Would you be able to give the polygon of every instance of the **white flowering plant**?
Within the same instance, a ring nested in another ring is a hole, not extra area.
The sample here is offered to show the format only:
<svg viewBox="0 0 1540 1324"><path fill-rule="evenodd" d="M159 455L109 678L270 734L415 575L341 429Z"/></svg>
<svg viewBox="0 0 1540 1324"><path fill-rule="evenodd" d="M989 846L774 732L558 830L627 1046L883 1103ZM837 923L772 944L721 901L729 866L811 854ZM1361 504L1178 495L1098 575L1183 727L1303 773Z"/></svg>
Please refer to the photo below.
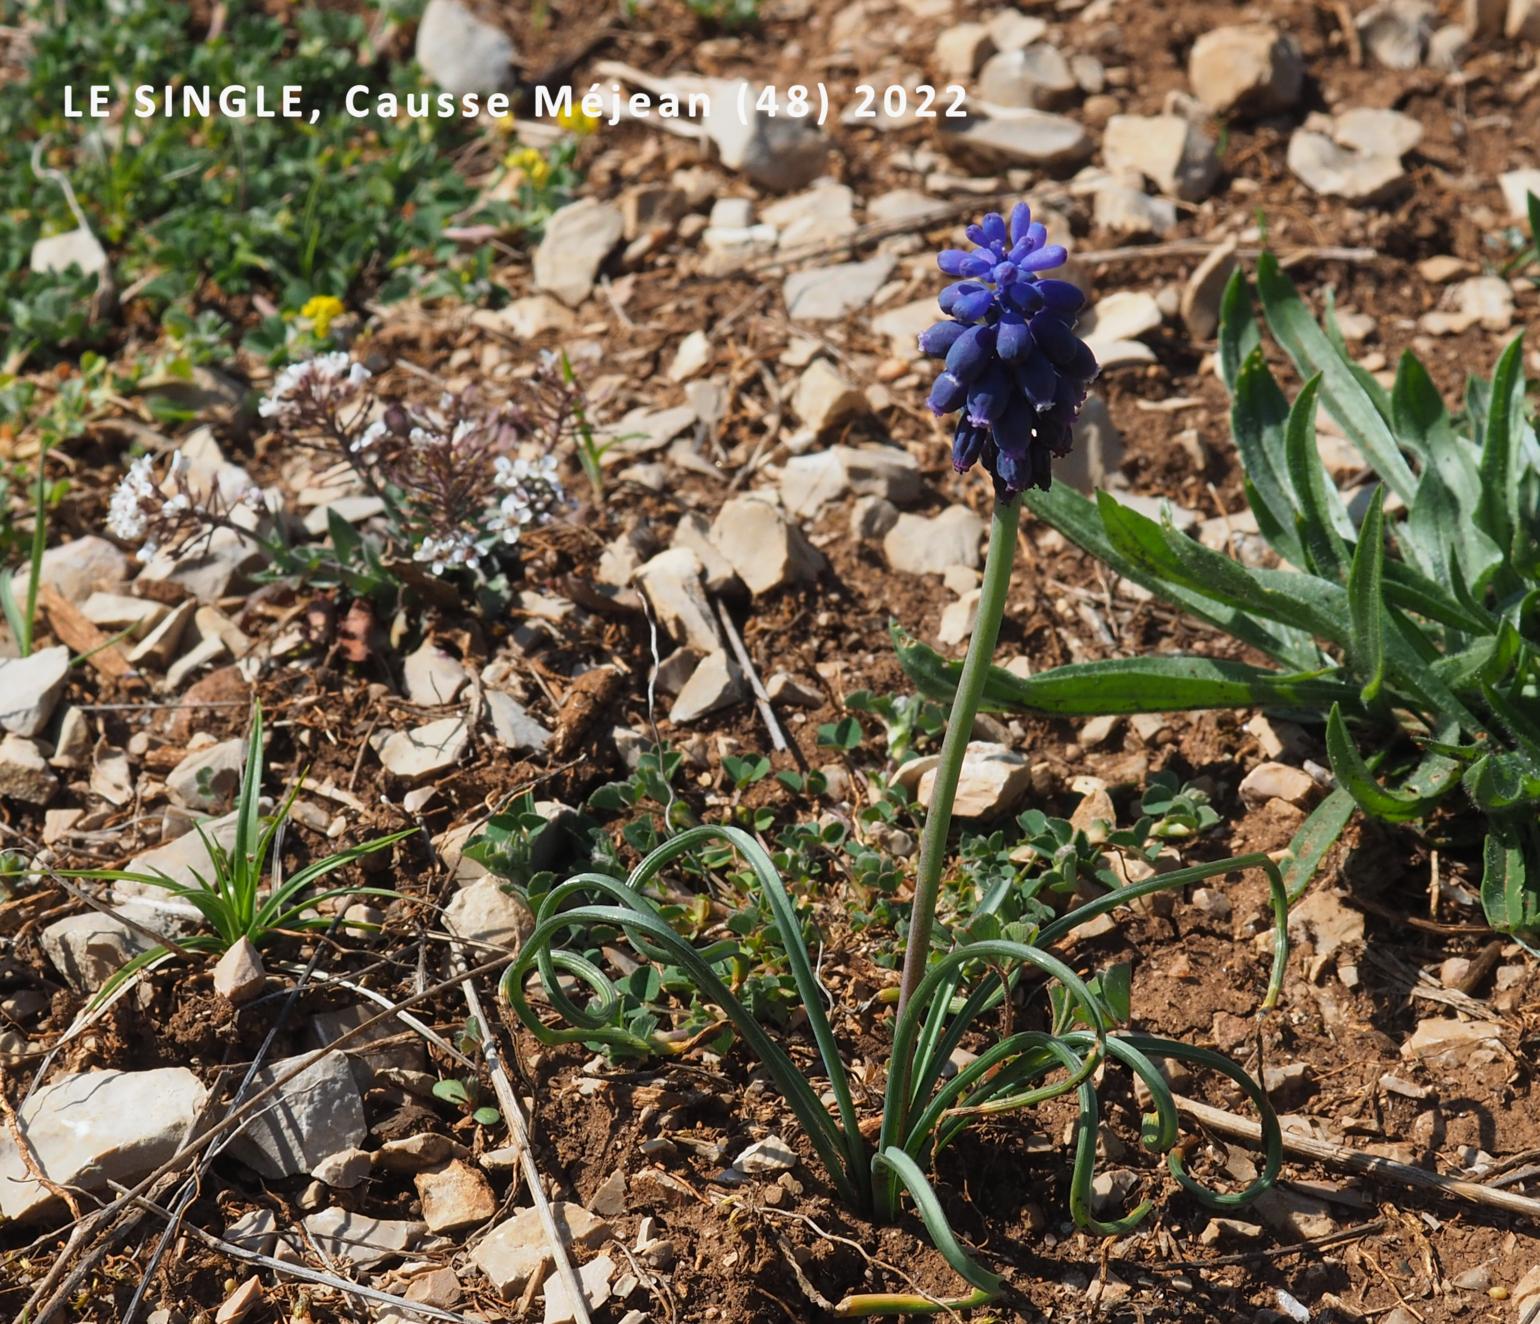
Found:
<svg viewBox="0 0 1540 1324"><path fill-rule="evenodd" d="M233 490L198 491L183 453L174 453L162 474L154 456L136 458L111 498L107 527L116 538L138 545L140 559L192 551L217 528L229 528L262 548L272 577L295 577L319 586L338 586L358 596L388 600L446 579L493 607L503 598L524 531L548 522L567 502L558 474L557 448L573 439L585 415L581 387L553 356L542 357L515 396L487 409L475 392L445 393L431 406L381 399L371 371L344 352L330 352L290 364L280 372L258 410L285 447L315 451L325 464L346 463L362 492L378 501L378 512L362 530L329 509L326 541L293 539L281 511L253 484Z"/></svg>

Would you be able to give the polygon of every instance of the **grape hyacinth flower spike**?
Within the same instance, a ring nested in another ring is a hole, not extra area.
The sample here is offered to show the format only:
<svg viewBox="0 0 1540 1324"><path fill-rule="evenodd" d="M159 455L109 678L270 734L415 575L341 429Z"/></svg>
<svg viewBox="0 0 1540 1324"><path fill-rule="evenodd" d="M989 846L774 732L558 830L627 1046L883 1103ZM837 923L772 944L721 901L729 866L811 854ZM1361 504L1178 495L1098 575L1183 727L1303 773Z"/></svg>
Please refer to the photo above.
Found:
<svg viewBox="0 0 1540 1324"><path fill-rule="evenodd" d="M927 402L937 417L961 410L953 441L953 465L960 473L979 462L993 478L1000 498L1007 501L1030 487L1050 488L1052 458L1066 456L1072 446L1072 427L1099 368L1093 354L1073 330L1086 296L1071 282L1041 275L1066 263L1066 248L1046 243L1046 227L1032 220L1029 205L1020 202L1007 219L992 212L964 232L975 248L942 250L938 258L939 269L956 280L941 292L938 304L947 317L920 335L920 348L929 356L945 360Z"/></svg>
<svg viewBox="0 0 1540 1324"><path fill-rule="evenodd" d="M1007 219L993 212L965 231L975 248L942 250L937 265L955 280L940 293L939 304L946 318L920 335L921 350L945 362L927 401L937 417L961 411L953 439L953 466L962 473L978 462L992 476L996 494L975 626L958 681L925 820L900 987L900 1016L926 972L953 808L971 731L981 702L1009 591L1022 494L1030 488L1050 488L1052 460L1071 451L1073 425L1099 368L1091 351L1073 330L1086 297L1074 283L1042 275L1066 263L1066 248L1048 244L1046 229L1021 202Z"/></svg>

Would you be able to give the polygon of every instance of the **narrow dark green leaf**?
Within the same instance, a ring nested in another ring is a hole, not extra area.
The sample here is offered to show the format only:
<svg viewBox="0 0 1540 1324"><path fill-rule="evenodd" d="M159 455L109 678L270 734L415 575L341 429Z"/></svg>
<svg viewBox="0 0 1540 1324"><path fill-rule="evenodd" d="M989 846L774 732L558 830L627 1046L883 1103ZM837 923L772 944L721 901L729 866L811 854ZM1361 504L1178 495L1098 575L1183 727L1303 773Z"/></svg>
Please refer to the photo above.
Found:
<svg viewBox="0 0 1540 1324"><path fill-rule="evenodd" d="M1488 832L1484 846L1484 866L1481 892L1484 914L1494 930L1506 933L1521 933L1534 930L1540 923L1540 875L1536 875L1540 860L1526 859L1517 829L1509 825L1498 825Z"/></svg>
<svg viewBox="0 0 1540 1324"><path fill-rule="evenodd" d="M1373 708L1382 697L1386 669L1383 590L1384 541L1383 510L1384 488L1376 488L1361 528L1348 574L1348 595L1352 624L1352 653L1356 669L1363 678L1361 700L1366 708Z"/></svg>
<svg viewBox="0 0 1540 1324"><path fill-rule="evenodd" d="M1264 253L1258 260L1257 279L1265 316L1272 332L1293 359L1302 376L1323 375L1323 399L1329 411L1389 487L1409 505L1417 483L1375 401L1367 394L1351 367L1318 326L1272 253Z"/></svg>
<svg viewBox="0 0 1540 1324"><path fill-rule="evenodd" d="M1459 779L1459 763L1436 753L1427 755L1413 776L1408 778L1405 789L1391 790L1380 785L1358 751L1349 734L1340 708L1334 705L1327 723L1327 750L1333 772L1339 784L1367 814L1391 822L1408 822L1426 815Z"/></svg>
<svg viewBox="0 0 1540 1324"><path fill-rule="evenodd" d="M1487 421L1479 465L1481 494L1477 509L1477 524L1490 536L1501 552L1506 553L1513 547L1518 526L1518 483L1515 468L1520 452L1519 439L1523 423L1525 381L1522 366L1523 338L1521 333L1509 343L1500 357L1492 379L1490 412Z"/></svg>
<svg viewBox="0 0 1540 1324"><path fill-rule="evenodd" d="M1238 266L1228 280L1221 300L1219 334L1219 371L1227 391L1234 395L1241 367L1260 346L1260 332L1254 315L1249 284Z"/></svg>
<svg viewBox="0 0 1540 1324"><path fill-rule="evenodd" d="M1320 666L1321 655L1306 633L1259 619L1150 573L1137 562L1121 553L1108 536L1096 504L1061 482L1048 492L1033 489L1021 498L1030 510L1086 551L1103 561L1116 573L1255 648L1286 667L1306 672Z"/></svg>
<svg viewBox="0 0 1540 1324"><path fill-rule="evenodd" d="M1297 508L1295 516L1299 541L1308 556L1309 565L1322 577L1340 583L1348 558L1345 538L1352 534L1352 526L1336 488L1328 482L1317 445L1315 430L1316 402L1323 377L1318 373L1307 382L1291 408L1287 422L1285 446L1287 470Z"/></svg>
<svg viewBox="0 0 1540 1324"><path fill-rule="evenodd" d="M1265 706L1323 709L1333 702L1355 702L1355 687L1327 677L1271 671L1246 664L1185 655L1156 655L1067 665L1024 678L994 666L987 677L982 709L991 712L1032 712L1071 716ZM962 664L948 661L926 645L895 633L895 644L901 667L923 695L944 703L952 699Z"/></svg>
<svg viewBox="0 0 1540 1324"><path fill-rule="evenodd" d="M1462 779L1464 789L1478 808L1488 815L1498 814L1540 802L1540 774L1532 773L1527 760L1518 753L1485 754L1469 768Z"/></svg>
<svg viewBox="0 0 1540 1324"><path fill-rule="evenodd" d="M1283 868L1284 883L1291 904L1302 895L1315 875L1327 853L1338 840L1357 809L1354 799L1345 789L1339 786L1323 799L1312 811L1294 835L1289 847L1290 858Z"/></svg>
<svg viewBox="0 0 1540 1324"><path fill-rule="evenodd" d="M1232 429L1245 471L1248 500L1258 520L1258 527L1280 555L1303 570L1305 564L1295 523L1296 500L1287 471L1286 429L1290 416L1289 406L1258 348L1246 357L1235 383L1231 412Z"/></svg>

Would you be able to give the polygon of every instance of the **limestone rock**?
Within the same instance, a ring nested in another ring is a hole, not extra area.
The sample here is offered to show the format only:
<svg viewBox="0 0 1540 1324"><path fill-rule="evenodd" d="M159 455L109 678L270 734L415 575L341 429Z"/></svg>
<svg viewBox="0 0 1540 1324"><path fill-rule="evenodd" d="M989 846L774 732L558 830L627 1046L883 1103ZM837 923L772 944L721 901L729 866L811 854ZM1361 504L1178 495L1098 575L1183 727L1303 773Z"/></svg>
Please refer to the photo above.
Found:
<svg viewBox="0 0 1540 1324"><path fill-rule="evenodd" d="M731 565L744 584L757 596L788 585L815 581L825 564L823 557L773 501L752 494L731 499L723 505L711 527L711 542Z"/></svg>
<svg viewBox="0 0 1540 1324"><path fill-rule="evenodd" d="M1276 762L1264 762L1251 770L1240 783L1239 792L1246 804L1258 807L1273 799L1281 799L1300 808L1306 807L1318 789L1309 774L1300 769Z"/></svg>
<svg viewBox="0 0 1540 1324"><path fill-rule="evenodd" d="M1196 341L1207 341L1213 337L1218 327L1223 291L1236 267L1237 243L1233 237L1208 254L1190 276L1181 295L1180 312L1188 332Z"/></svg>
<svg viewBox="0 0 1540 1324"><path fill-rule="evenodd" d="M848 492L903 504L917 499L923 490L923 479L914 458L901 449L877 446L853 447L838 445L791 458L783 468L780 483L781 501L790 514L806 518Z"/></svg>
<svg viewBox="0 0 1540 1324"><path fill-rule="evenodd" d="M1423 125L1411 116L1391 109L1355 108L1342 113L1335 118L1333 136L1339 144L1369 155L1392 157L1398 160L1418 146L1423 136Z"/></svg>
<svg viewBox="0 0 1540 1324"><path fill-rule="evenodd" d="M1523 220L1527 218L1527 198L1530 193L1540 197L1540 167L1526 167L1505 172L1499 175L1498 181L1510 219ZM1539 35L1535 40L1540 41Z"/></svg>
<svg viewBox="0 0 1540 1324"><path fill-rule="evenodd" d="M1420 66L1432 29L1433 6L1425 0L1377 0L1358 15L1355 22L1363 46L1380 66L1397 70L1411 70Z"/></svg>
<svg viewBox="0 0 1540 1324"><path fill-rule="evenodd" d="M408 701L423 706L440 706L453 703L470 681L470 674L460 661L428 640L403 660L403 678Z"/></svg>
<svg viewBox="0 0 1540 1324"><path fill-rule="evenodd" d="M799 1161L796 1153L778 1136L772 1135L750 1145L741 1152L733 1162L733 1167L748 1175L769 1175L791 1170Z"/></svg>
<svg viewBox="0 0 1540 1324"><path fill-rule="evenodd" d="M719 648L703 657L681 688L670 711L670 720L676 723L687 723L739 701L746 696L747 688L738 665L726 651Z"/></svg>
<svg viewBox="0 0 1540 1324"><path fill-rule="evenodd" d="M1038 110L1020 110L1008 117L971 119L963 129L942 135L941 143L948 151L975 159L989 167L1034 166L1052 169L1067 168L1082 164L1094 151L1093 140L1083 126L1072 118Z"/></svg>
<svg viewBox="0 0 1540 1324"><path fill-rule="evenodd" d="M489 1221L497 1212L497 1202L486 1178L479 1169L464 1160L454 1159L441 1167L415 1174L414 1181L421 1205L423 1219L430 1233L452 1232Z"/></svg>
<svg viewBox="0 0 1540 1324"><path fill-rule="evenodd" d="M230 803L238 791L246 757L246 742L239 738L233 738L194 751L185 756L166 777L167 792L181 805L200 812L215 812Z"/></svg>
<svg viewBox="0 0 1540 1324"><path fill-rule="evenodd" d="M243 936L230 946L215 965L212 983L216 993L235 1005L241 1005L260 995L266 988L266 971L258 951L248 938Z"/></svg>
<svg viewBox="0 0 1540 1324"><path fill-rule="evenodd" d="M1055 482L1062 481L1086 494L1106 485L1109 479L1119 472L1126 447L1122 434L1112 420L1104 400L1100 395L1090 395L1075 422L1073 430L1073 448L1069 456L1056 461L1054 467Z"/></svg>
<svg viewBox="0 0 1540 1324"><path fill-rule="evenodd" d="M783 193L806 187L822 172L828 153L828 140L803 120L769 114L756 105L762 89L752 83L743 91L749 110L746 124L738 112L740 80L712 80L717 82L710 99L711 112L702 125L717 148L722 163L769 191Z"/></svg>
<svg viewBox="0 0 1540 1324"><path fill-rule="evenodd" d="M976 93L983 101L1000 106L1049 110L1062 105L1077 93L1077 85L1066 58L1054 47L1044 44L1034 44L1018 49L1001 51L988 59L979 75Z"/></svg>
<svg viewBox="0 0 1540 1324"><path fill-rule="evenodd" d="M1206 108L1219 115L1241 113L1261 116L1286 111L1298 101L1303 85L1304 67L1297 44L1269 24L1255 23L1215 28L1197 37L1189 55L1189 80L1193 93Z"/></svg>
<svg viewBox="0 0 1540 1324"><path fill-rule="evenodd" d="M789 315L794 319L812 322L837 320L869 304L892 272L895 260L891 255L881 254L865 261L846 263L794 272L786 277L783 287L783 295Z"/></svg>
<svg viewBox="0 0 1540 1324"><path fill-rule="evenodd" d="M1434 1067L1446 1067L1458 1064L1479 1049L1502 1052L1502 1044L1499 1024L1485 1021L1461 1021L1453 1018L1433 1017L1419 1021L1413 1033L1401 1046L1400 1055L1407 1060L1420 1060Z"/></svg>
<svg viewBox="0 0 1540 1324"><path fill-rule="evenodd" d="M374 1266L406 1252L421 1240L426 1230L423 1223L415 1221L374 1219L361 1214L333 1207L322 1210L303 1219L305 1229L321 1251L332 1258L347 1260L361 1268Z"/></svg>
<svg viewBox="0 0 1540 1324"><path fill-rule="evenodd" d="M128 557L111 542L97 535L89 535L46 549L42 558L40 584L55 589L70 602L80 604L96 591L116 591L129 579L132 567ZM23 567L14 575L13 588L19 601L25 598L30 582L30 567Z"/></svg>
<svg viewBox="0 0 1540 1324"><path fill-rule="evenodd" d="M510 90L513 84L513 64L517 57L513 43L501 29L481 20L458 0L429 0L418 25L415 55L424 72L435 84L458 97L471 92L483 94Z"/></svg>
<svg viewBox="0 0 1540 1324"><path fill-rule="evenodd" d="M1287 162L1292 172L1316 193L1361 203L1378 202L1393 193L1406 177L1398 158L1387 156L1371 155L1341 146L1325 135L1311 130L1299 129L1291 137L1287 154Z"/></svg>
<svg viewBox="0 0 1540 1324"><path fill-rule="evenodd" d="M624 219L620 210L612 204L585 198L558 209L547 222L544 235L531 260L536 288L550 293L569 307L578 307L592 291L600 266L621 239L624 231Z"/></svg>
<svg viewBox="0 0 1540 1324"><path fill-rule="evenodd" d="M62 1076L37 1090L19 1109L19 1123L43 1173L56 1183L108 1195L110 1181L131 1186L173 1155L186 1138L206 1102L207 1092L192 1072L180 1067L133 1072L99 1071ZM63 1202L31 1177L9 1128L0 1128L0 1215L19 1221L53 1220L67 1213Z"/></svg>
<svg viewBox="0 0 1540 1324"><path fill-rule="evenodd" d="M550 1251L547 1237L537 1211L527 1207L499 1224L471 1250L470 1257L488 1278L494 1289L506 1300L517 1300L532 1277L550 1265ZM569 1247L597 1250L610 1237L609 1225L582 1206L564 1201L552 1201L551 1212Z"/></svg>
<svg viewBox="0 0 1540 1324"><path fill-rule="evenodd" d="M448 931L466 940L517 951L533 925L533 916L528 906L503 888L494 876L488 875L460 889L445 907L443 921Z"/></svg>
<svg viewBox="0 0 1540 1324"><path fill-rule="evenodd" d="M1115 184L1107 184L1097 190L1094 199L1093 217L1097 227L1118 238L1165 237L1176 225L1176 205L1168 199L1151 197L1137 189Z"/></svg>
<svg viewBox="0 0 1540 1324"><path fill-rule="evenodd" d="M1031 767L1025 758L1004 746L993 742L973 741L967 747L954 805L954 815L968 819L987 819L1005 814L1016 808L1031 788ZM928 808L934 788L936 769L932 767L920 777L917 790L918 803Z"/></svg>
<svg viewBox="0 0 1540 1324"><path fill-rule="evenodd" d="M48 924L39 932L39 940L50 961L74 991L84 995L95 993L115 971L152 945L149 939L116 920L94 910L83 914L67 916Z"/></svg>
<svg viewBox="0 0 1540 1324"><path fill-rule="evenodd" d="M686 547L673 547L651 558L636 573L636 582L647 598L662 627L675 642L691 646L704 653L712 652L721 646L720 633L701 581L702 565L698 556Z"/></svg>
<svg viewBox="0 0 1540 1324"><path fill-rule="evenodd" d="M58 780L36 742L14 733L7 733L0 742L0 801L16 801L38 805L47 805L58 788Z"/></svg>
<svg viewBox="0 0 1540 1324"><path fill-rule="evenodd" d="M617 1267L609 1255L598 1257L578 1269L578 1277L583 1296L590 1311L596 1310L610 1298L613 1290L612 1283ZM575 1324L576 1312L561 1278L554 1278L547 1282L545 1297L544 1324Z"/></svg>
<svg viewBox="0 0 1540 1324"><path fill-rule="evenodd" d="M327 1156L358 1145L367 1133L362 1104L347 1058L340 1052L330 1052L279 1088L265 1109L258 1111L245 1123L229 1146L231 1153L263 1176L274 1178L310 1173ZM287 1058L258 1069L253 1089L265 1089L297 1065L301 1058Z"/></svg>
<svg viewBox="0 0 1540 1324"><path fill-rule="evenodd" d="M48 723L69 675L70 650L64 645L34 651L29 657L0 659L0 729L26 737L39 735Z"/></svg>
<svg viewBox="0 0 1540 1324"><path fill-rule="evenodd" d="M409 730L388 732L371 740L384 767L392 776L409 783L425 781L458 765L469 743L469 731L464 717L447 717Z"/></svg>
<svg viewBox="0 0 1540 1324"><path fill-rule="evenodd" d="M1194 203L1208 197L1220 170L1213 139L1181 115L1166 114L1155 116L1114 115L1107 121L1102 144L1103 160L1113 174L1136 173L1144 176L1164 194Z"/></svg>
<svg viewBox="0 0 1540 1324"><path fill-rule="evenodd" d="M934 55L936 65L946 77L961 82L970 81L996 48L985 24L974 22L963 22L944 30L937 39Z"/></svg>
<svg viewBox="0 0 1540 1324"><path fill-rule="evenodd" d="M908 574L941 574L955 564L977 569L980 563L979 544L984 532L983 521L966 506L951 506L933 518L906 513L900 514L883 539L884 555L892 569Z"/></svg>
<svg viewBox="0 0 1540 1324"><path fill-rule="evenodd" d="M511 695L499 690L486 690L483 697L486 714L498 743L504 747L520 752L544 752L554 734L541 723L530 715L521 703Z"/></svg>
<svg viewBox="0 0 1540 1324"><path fill-rule="evenodd" d="M833 364L821 357L809 364L799 380L791 402L792 412L817 436L867 411L866 396L845 378Z"/></svg>

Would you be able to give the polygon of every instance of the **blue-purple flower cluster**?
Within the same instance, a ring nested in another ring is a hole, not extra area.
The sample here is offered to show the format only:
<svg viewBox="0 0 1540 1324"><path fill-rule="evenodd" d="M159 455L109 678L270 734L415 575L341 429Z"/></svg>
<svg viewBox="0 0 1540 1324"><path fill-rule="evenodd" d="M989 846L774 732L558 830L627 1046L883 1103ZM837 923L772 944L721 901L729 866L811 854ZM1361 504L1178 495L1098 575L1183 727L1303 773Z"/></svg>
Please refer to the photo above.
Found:
<svg viewBox="0 0 1540 1324"><path fill-rule="evenodd" d="M1063 246L1046 244L1046 227L1033 221L1027 203L1015 206L1008 221L992 212L964 232L976 246L970 251L951 249L939 253L939 269L957 280L941 292L938 305L948 317L920 335L920 348L928 355L946 360L929 396L928 405L938 417L962 409L953 440L953 466L961 473L979 461L994 479L998 495L1007 500L1030 487L1050 488L1050 457L1067 455L1072 446L1072 426L1098 369L1093 353L1074 331L1076 315L1086 302L1080 288L1065 280L1041 278L1040 273L1062 266L1069 256Z"/></svg>

